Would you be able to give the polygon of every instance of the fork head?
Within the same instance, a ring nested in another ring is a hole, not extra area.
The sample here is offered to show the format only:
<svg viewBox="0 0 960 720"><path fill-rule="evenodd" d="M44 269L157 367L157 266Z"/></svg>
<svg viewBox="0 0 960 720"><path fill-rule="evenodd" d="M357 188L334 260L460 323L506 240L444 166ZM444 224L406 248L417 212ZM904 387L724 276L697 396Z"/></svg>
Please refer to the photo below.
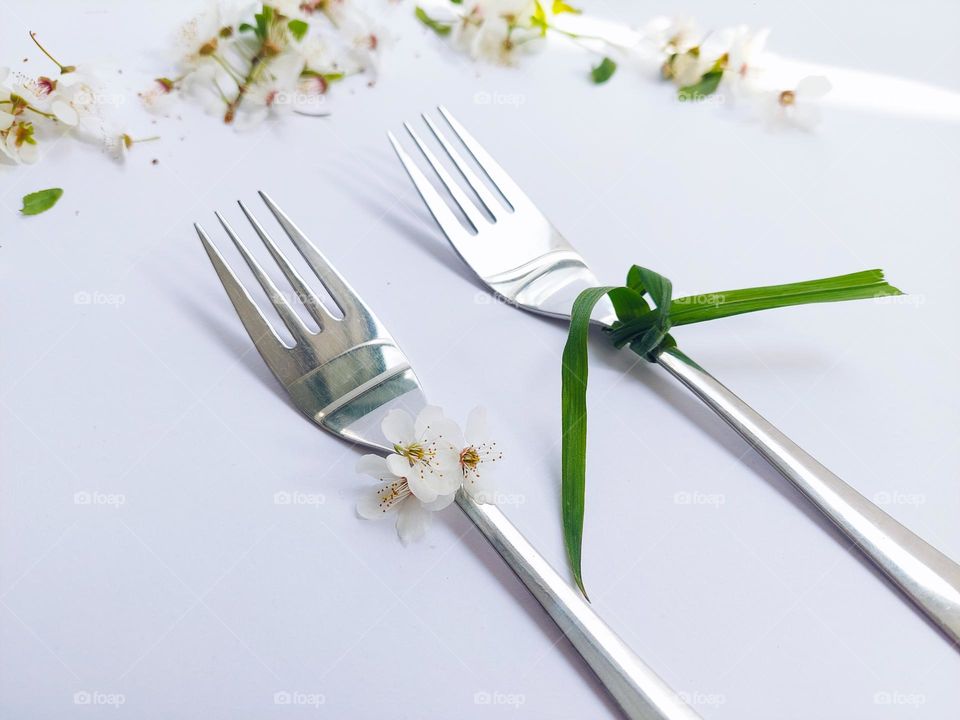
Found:
<svg viewBox="0 0 960 720"><path fill-rule="evenodd" d="M326 430L374 449L391 449L380 430L380 420L388 410L399 406L415 414L427 403L419 382L407 359L381 323L337 271L277 205L261 191L261 198L343 315L337 318L324 304L249 209L239 202L242 212L297 296L321 330L311 331L225 218L217 212L218 220L270 300L294 341L292 346L285 345L202 227L194 225L215 269L246 330L268 366L306 416Z"/></svg>
<svg viewBox="0 0 960 720"><path fill-rule="evenodd" d="M439 110L455 139L451 139L438 124L424 113L423 120L471 193L466 191L408 123L403 125L452 202L448 202L435 187L393 134L387 133L392 145L413 183L436 221L458 254L491 290L511 303L530 311L551 316L569 318L574 300L583 289L598 286L599 282L582 257L565 239L504 170L462 125L442 105ZM598 305L593 317L599 322L609 324L614 318L612 306L604 299ZM457 145L463 146L486 179L482 179ZM459 210L465 222L457 214Z"/></svg>

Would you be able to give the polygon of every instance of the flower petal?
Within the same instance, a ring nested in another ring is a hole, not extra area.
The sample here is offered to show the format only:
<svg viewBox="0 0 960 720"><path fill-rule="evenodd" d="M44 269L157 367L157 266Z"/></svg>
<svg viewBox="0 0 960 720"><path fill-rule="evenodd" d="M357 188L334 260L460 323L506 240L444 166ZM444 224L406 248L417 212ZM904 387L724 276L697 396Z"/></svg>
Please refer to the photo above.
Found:
<svg viewBox="0 0 960 720"><path fill-rule="evenodd" d="M358 502L356 508L357 515L362 518L370 520L381 519L386 516L388 511L380 504L380 497L377 491L371 491L364 494Z"/></svg>
<svg viewBox="0 0 960 720"><path fill-rule="evenodd" d="M436 448L436 453L425 473L427 480L437 494L448 494L455 491L460 485L462 481L462 472L459 460L461 451L455 446L448 443L439 443Z"/></svg>
<svg viewBox="0 0 960 720"><path fill-rule="evenodd" d="M399 480L386 485L382 485L374 491L365 495L357 504L357 514L366 519L379 519L394 511L398 510L403 504L411 499L408 488L404 480Z"/></svg>
<svg viewBox="0 0 960 720"><path fill-rule="evenodd" d="M415 441L414 426L413 419L409 413L403 410L395 409L387 413L382 422L381 427L383 433L387 440L395 444L404 445Z"/></svg>
<svg viewBox="0 0 960 720"><path fill-rule="evenodd" d="M15 118L15 116L9 113L0 110L0 131L8 129L12 124Z"/></svg>
<svg viewBox="0 0 960 720"><path fill-rule="evenodd" d="M440 493L439 486L433 474L427 466L419 464L409 469L407 477L410 490L417 499L423 502L428 503L434 501Z"/></svg>
<svg viewBox="0 0 960 720"><path fill-rule="evenodd" d="M55 100L51 105L50 111L55 115L57 119L67 125L72 127L78 125L79 117L75 109L65 102L61 100Z"/></svg>
<svg viewBox="0 0 960 720"><path fill-rule="evenodd" d="M808 76L801 79L796 86L796 94L805 98L819 98L824 96L832 89L832 85L825 76Z"/></svg>
<svg viewBox="0 0 960 720"><path fill-rule="evenodd" d="M478 469L479 471L469 471L464 478L463 483L464 490L477 502L483 504L493 504L495 496L495 488L494 475L490 463L484 463Z"/></svg>
<svg viewBox="0 0 960 720"><path fill-rule="evenodd" d="M23 163L30 164L35 163L39 156L39 150L37 145L35 144L24 143L20 149L20 158Z"/></svg>
<svg viewBox="0 0 960 720"><path fill-rule="evenodd" d="M427 405L418 414L415 422L414 431L415 438L423 438L428 429L432 426L440 422L444 419L443 411L440 407Z"/></svg>
<svg viewBox="0 0 960 720"><path fill-rule="evenodd" d="M386 479L394 475L389 468L385 458L379 455L369 454L361 457L356 464L356 473L365 474L377 479Z"/></svg>
<svg viewBox="0 0 960 720"><path fill-rule="evenodd" d="M809 104L799 105L793 109L793 113L791 119L794 125L802 129L809 130L813 129L819 122L821 118L821 113L819 108Z"/></svg>
<svg viewBox="0 0 960 720"><path fill-rule="evenodd" d="M404 545L420 539L424 536L432 518L431 512L415 499L411 497L401 505L398 514L396 527L399 536Z"/></svg>
<svg viewBox="0 0 960 720"><path fill-rule="evenodd" d="M445 508L453 502L456 496L456 492L438 496L437 499L429 503L424 503L424 507L431 512L436 512Z"/></svg>
<svg viewBox="0 0 960 720"><path fill-rule="evenodd" d="M394 453L389 455L384 459L386 467L391 474L398 477L407 477L412 474L411 466L407 458Z"/></svg>
<svg viewBox="0 0 960 720"><path fill-rule="evenodd" d="M486 409L479 405L471 410L467 417L464 435L467 445L479 445L487 441L488 437L488 427L487 422Z"/></svg>

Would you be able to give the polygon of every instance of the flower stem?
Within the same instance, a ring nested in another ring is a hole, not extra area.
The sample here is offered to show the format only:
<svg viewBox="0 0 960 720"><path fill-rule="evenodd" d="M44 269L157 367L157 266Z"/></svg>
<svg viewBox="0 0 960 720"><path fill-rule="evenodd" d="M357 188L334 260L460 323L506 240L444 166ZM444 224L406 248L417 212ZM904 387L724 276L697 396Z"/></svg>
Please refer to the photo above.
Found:
<svg viewBox="0 0 960 720"><path fill-rule="evenodd" d="M268 58L263 44L251 60L251 66L246 76L242 81L238 83L238 89L237 94L232 101L228 102L227 109L224 116L224 122L229 124L234 120L238 109L249 88L255 81L265 66Z"/></svg>
<svg viewBox="0 0 960 720"><path fill-rule="evenodd" d="M76 67L71 65L67 66L63 65L50 54L37 39L35 32L31 31L28 33L34 43L47 58L57 66L61 74L66 74L75 71Z"/></svg>
<svg viewBox="0 0 960 720"><path fill-rule="evenodd" d="M17 106L19 107L44 117L55 121L57 120L56 116L51 113L48 113L37 108L21 98L21 103ZM0 101L0 105L9 105L13 106L14 104L13 100ZM17 114L17 111L12 114Z"/></svg>
<svg viewBox="0 0 960 720"><path fill-rule="evenodd" d="M243 81L243 79L238 71L229 64L223 57L214 52L211 56L227 73L238 85Z"/></svg>

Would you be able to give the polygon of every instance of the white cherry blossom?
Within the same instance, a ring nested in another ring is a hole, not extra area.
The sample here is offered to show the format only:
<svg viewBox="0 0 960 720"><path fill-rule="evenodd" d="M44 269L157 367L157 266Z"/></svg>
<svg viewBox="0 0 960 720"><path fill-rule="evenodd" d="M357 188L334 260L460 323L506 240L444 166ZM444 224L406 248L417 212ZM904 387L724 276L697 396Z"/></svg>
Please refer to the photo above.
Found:
<svg viewBox="0 0 960 720"><path fill-rule="evenodd" d="M462 487L475 501L482 503L493 503L495 491L495 473L496 467L502 456L495 442L490 439L485 408L477 407L470 412L465 425L463 446L459 455L459 461L462 477Z"/></svg>
<svg viewBox="0 0 960 720"><path fill-rule="evenodd" d="M392 445L394 452L386 458L387 465L394 475L407 478L410 491L423 502L431 502L442 496L453 492L461 485L461 475L459 465L459 449L454 443L460 435L460 430L453 421L445 418L441 409L434 406L428 406L419 412L415 420L407 411L396 409L388 412L382 423L383 434Z"/></svg>
<svg viewBox="0 0 960 720"><path fill-rule="evenodd" d="M455 497L455 492L436 497L432 502L426 503L420 500L411 490L406 477L395 475L390 469L384 457L372 454L363 456L358 462L356 471L370 476L380 481L380 485L363 496L357 506L357 512L360 517L367 519L383 519L396 513L396 530L403 544L418 540L423 537L432 519L432 513L442 509L449 505Z"/></svg>
<svg viewBox="0 0 960 720"><path fill-rule="evenodd" d="M799 81L794 89L765 93L761 99L762 110L768 125L772 127L783 126L790 126L805 130L812 130L821 118L819 102L830 90L832 86L825 76L807 76Z"/></svg>

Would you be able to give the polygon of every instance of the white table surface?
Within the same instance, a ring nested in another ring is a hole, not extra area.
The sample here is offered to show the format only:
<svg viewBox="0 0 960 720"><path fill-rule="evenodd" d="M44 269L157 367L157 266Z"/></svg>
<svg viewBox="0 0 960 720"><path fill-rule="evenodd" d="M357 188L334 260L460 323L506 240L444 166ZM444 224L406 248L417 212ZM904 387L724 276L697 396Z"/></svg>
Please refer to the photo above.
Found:
<svg viewBox="0 0 960 720"><path fill-rule="evenodd" d="M806 0L791 4L582 2L594 14L637 24L659 12L690 12L708 25L770 25L772 49L786 56L863 73L880 87L865 108L836 96L816 134L772 133L713 107L685 107L671 101L671 90L625 70L601 88L583 80L592 58L559 45L513 69L470 65L413 22L407 4L383 14L393 33L379 84L335 87L329 119L297 119L238 134L190 105L156 123L130 106L131 133L162 135L162 142L136 147L122 168L77 142L60 142L38 166L0 171L0 358L0 715L5 718L128 717L142 718L617 718L616 708L550 620L456 508L445 511L424 543L403 548L389 524L366 524L355 517L357 451L317 430L294 411L246 337L190 226L199 219L214 233L214 208L240 222L235 202L266 188L349 278L401 343L436 402L460 418L477 402L487 406L505 452L501 490L519 497L505 512L557 567L564 568L559 509L559 364L564 328L490 301L442 240L383 136L441 101L502 161L606 281L617 282L635 261L673 277L678 295L882 267L912 301L789 308L676 331L684 349L865 495L890 500L889 512L952 557L960 559L960 394L955 274L960 262L957 6L939 2L865 5ZM744 443L661 371L601 346L592 344L590 442L584 573L596 610L706 718L952 718L960 707L959 652ZM165 70L165 37L190 11L186 3L36 2L1 0L0 34L4 62L34 56L26 31L35 30L65 58L115 60L132 88ZM55 184L67 192L53 212L23 220L16 213L22 194ZM927 109L882 89L899 86L933 98ZM276 493L301 493L323 504L276 504ZM477 92L520 99L519 104L475 103Z"/></svg>

